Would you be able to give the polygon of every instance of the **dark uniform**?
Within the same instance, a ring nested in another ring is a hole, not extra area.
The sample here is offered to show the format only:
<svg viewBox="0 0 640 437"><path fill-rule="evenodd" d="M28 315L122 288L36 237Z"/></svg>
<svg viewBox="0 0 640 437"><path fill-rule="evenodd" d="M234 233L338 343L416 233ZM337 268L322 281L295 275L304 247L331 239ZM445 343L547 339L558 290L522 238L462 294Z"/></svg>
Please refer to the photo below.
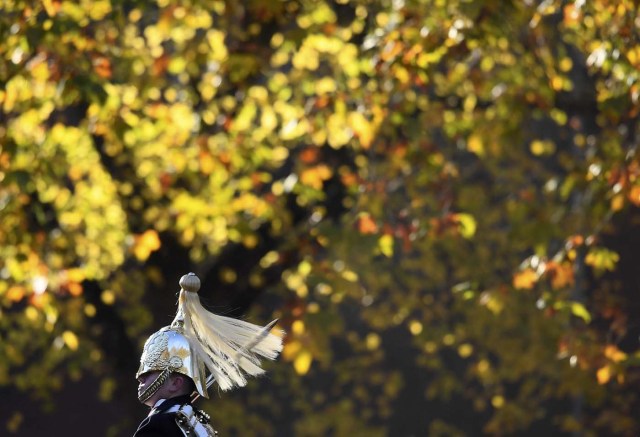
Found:
<svg viewBox="0 0 640 437"><path fill-rule="evenodd" d="M166 400L157 407L152 409L150 413L140 424L133 437L161 436L174 437L183 437L184 435L181 430L176 421L176 412L166 412L172 407L178 405L186 404L190 402L190 396L186 395Z"/></svg>
<svg viewBox="0 0 640 437"><path fill-rule="evenodd" d="M184 395L163 401L160 405L152 409L150 413L140 424L133 437L183 437L185 434L182 429L188 429L188 419L181 413L186 405L190 407L190 395ZM208 417L200 410L192 409L197 417L199 422L208 424ZM213 430L213 434L206 435L217 435Z"/></svg>

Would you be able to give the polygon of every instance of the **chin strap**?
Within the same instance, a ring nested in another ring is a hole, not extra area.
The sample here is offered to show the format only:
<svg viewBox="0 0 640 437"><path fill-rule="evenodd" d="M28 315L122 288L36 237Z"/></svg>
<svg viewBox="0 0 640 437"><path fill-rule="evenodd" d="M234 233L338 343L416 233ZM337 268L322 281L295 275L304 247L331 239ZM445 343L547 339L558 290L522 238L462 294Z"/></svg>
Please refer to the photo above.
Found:
<svg viewBox="0 0 640 437"><path fill-rule="evenodd" d="M141 392L138 396L139 401L143 404L155 394L169 377L171 375L171 371L168 367L160 373L152 383Z"/></svg>

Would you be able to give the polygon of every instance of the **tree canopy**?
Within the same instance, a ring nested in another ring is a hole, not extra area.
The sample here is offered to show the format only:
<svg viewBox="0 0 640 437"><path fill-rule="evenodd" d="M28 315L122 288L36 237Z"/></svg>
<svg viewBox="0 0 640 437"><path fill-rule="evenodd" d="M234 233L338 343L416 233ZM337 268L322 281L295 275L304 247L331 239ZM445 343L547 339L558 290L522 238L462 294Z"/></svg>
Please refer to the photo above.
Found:
<svg viewBox="0 0 640 437"><path fill-rule="evenodd" d="M42 0L6 0L0 7L0 374L0 392L12 390L46 408L74 381L98 380L98 387L85 394L106 404L136 402L130 385L146 335L170 322L179 276L193 270L203 279L202 299L214 310L261 322L277 316L287 335L281 361L268 366L271 377L204 404L222 435L478 435L562 433L636 435L640 354L636 266L640 189L638 113L640 106L640 22L637 2L626 0L476 0L273 0L234 2L222 0ZM18 434L27 426L19 402L3 410L1 429ZM104 435L129 435L138 417L119 415Z"/></svg>

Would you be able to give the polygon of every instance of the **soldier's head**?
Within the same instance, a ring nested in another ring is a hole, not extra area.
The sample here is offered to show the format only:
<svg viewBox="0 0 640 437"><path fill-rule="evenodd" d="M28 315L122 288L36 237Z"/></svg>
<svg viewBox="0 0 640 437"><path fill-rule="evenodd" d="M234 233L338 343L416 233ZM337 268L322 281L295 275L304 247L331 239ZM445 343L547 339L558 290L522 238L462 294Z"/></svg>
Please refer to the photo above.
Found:
<svg viewBox="0 0 640 437"><path fill-rule="evenodd" d="M175 372L171 373L165 378L160 378L163 372L155 370L143 373L137 377L139 382L138 391L139 397L141 402L148 406L153 406L161 399L169 399L180 396L193 394L195 387L192 379L183 374ZM152 385L156 385L157 382L157 388L149 390ZM145 396L140 395L145 394Z"/></svg>

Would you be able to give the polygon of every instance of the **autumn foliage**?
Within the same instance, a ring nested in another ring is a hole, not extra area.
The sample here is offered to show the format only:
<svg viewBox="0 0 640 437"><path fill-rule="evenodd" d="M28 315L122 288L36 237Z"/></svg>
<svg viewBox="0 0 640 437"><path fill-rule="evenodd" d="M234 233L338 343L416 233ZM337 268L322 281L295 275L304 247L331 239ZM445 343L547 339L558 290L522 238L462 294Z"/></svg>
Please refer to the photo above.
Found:
<svg viewBox="0 0 640 437"><path fill-rule="evenodd" d="M288 333L281 361L268 366L271 377L205 405L221 435L545 435L638 435L639 343L636 259L640 181L638 154L640 91L640 22L637 1L298 0L230 1L13 0L0 4L0 387L49 407L66 385L91 377L101 382L88 396L106 403L136 402L128 390L145 335L169 322L178 277L191 270L203 277L203 294L217 310L263 322L273 316ZM26 426L19 403L3 409L1 429L17 434ZM109 435L130 435L137 417L126 413L110 420Z"/></svg>

